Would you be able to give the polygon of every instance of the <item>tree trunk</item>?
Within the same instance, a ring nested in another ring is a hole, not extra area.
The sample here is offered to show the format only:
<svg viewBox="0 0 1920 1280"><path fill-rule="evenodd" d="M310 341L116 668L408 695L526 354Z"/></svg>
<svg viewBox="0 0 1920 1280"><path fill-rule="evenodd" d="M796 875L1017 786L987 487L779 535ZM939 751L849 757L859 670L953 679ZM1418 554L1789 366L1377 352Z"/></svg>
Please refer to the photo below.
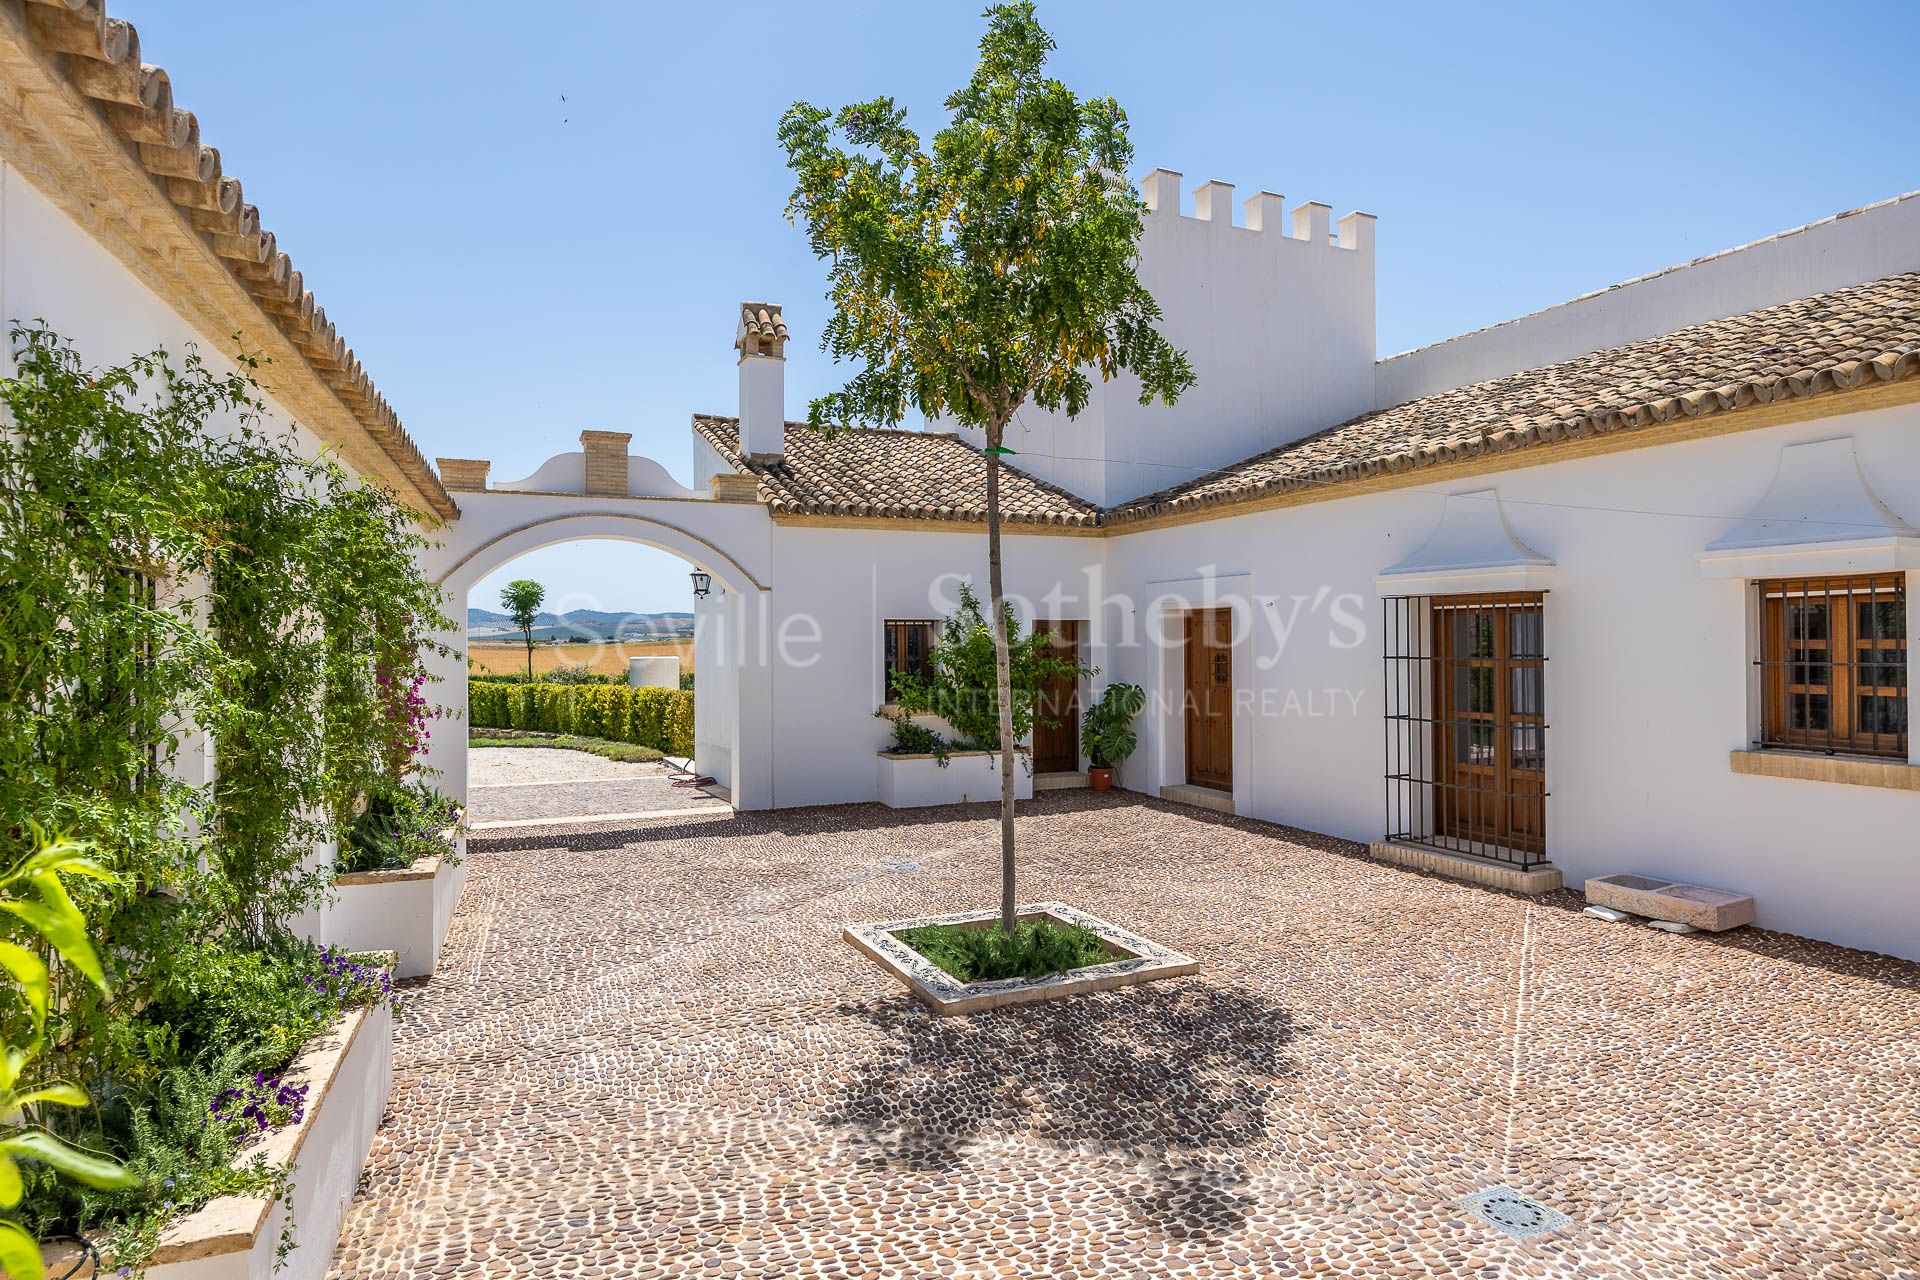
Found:
<svg viewBox="0 0 1920 1280"><path fill-rule="evenodd" d="M1001 926L1010 935L1016 927L1015 797L1015 745L1013 735L1009 641L1005 622L999 501L1000 449L1005 423L995 423L988 427L986 456L990 610L991 628L995 654L1001 781L1002 890Z"/></svg>
<svg viewBox="0 0 1920 1280"><path fill-rule="evenodd" d="M532 665L534 649L534 644L530 630L524 632L527 654L527 679L530 684L533 678L533 672Z"/></svg>

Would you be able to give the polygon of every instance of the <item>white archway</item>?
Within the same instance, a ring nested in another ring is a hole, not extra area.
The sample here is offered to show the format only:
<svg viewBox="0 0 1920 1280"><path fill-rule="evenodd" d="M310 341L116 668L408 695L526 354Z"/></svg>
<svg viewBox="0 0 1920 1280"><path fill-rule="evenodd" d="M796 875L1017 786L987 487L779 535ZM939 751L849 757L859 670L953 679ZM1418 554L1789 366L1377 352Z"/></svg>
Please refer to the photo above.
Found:
<svg viewBox="0 0 1920 1280"><path fill-rule="evenodd" d="M711 575L724 586L737 591L771 589L748 568L710 540L693 531L651 515L629 511L606 510L533 515L523 523L496 534L469 550L434 580L450 593L470 588L498 568L530 552L561 543L596 539L634 542L670 552Z"/></svg>
<svg viewBox="0 0 1920 1280"><path fill-rule="evenodd" d="M439 772L438 785L464 803L467 795L467 648L464 618L468 592L491 572L530 552L562 543L591 540L627 541L666 551L711 576L716 590L696 607L696 669L703 675L696 698L696 764L728 786L737 809L768 808L772 803L771 670L760 635L770 590L770 521L762 504L686 496L623 496L547 492L515 488L456 492L462 512L421 560L428 577L447 592L457 628L441 637L451 653L429 657L428 667L439 678L429 697L441 709L425 762Z"/></svg>

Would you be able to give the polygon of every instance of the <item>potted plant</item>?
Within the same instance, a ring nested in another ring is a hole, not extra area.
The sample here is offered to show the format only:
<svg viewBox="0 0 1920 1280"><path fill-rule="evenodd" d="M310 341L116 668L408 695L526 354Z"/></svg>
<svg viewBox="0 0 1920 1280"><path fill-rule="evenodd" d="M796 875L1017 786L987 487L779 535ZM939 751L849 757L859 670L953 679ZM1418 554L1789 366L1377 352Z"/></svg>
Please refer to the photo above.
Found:
<svg viewBox="0 0 1920 1280"><path fill-rule="evenodd" d="M1111 788L1113 769L1131 755L1137 747L1137 736L1132 726L1145 704L1145 691L1138 685L1121 683L1108 686L1097 703L1088 711L1082 726L1082 746L1090 762L1089 776L1092 789L1105 792Z"/></svg>

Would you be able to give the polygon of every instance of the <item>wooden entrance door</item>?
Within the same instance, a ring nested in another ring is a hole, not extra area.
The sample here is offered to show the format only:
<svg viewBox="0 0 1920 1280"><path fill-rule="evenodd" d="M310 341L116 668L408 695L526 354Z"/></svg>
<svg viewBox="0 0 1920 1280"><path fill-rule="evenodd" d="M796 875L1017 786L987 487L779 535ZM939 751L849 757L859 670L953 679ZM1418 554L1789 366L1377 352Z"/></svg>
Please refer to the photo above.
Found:
<svg viewBox="0 0 1920 1280"><path fill-rule="evenodd" d="M1078 680L1075 675L1053 680L1040 690L1033 733L1033 767L1036 773L1073 773L1079 770L1079 715ZM1079 621L1036 622L1036 630L1050 636L1054 656L1079 665Z"/></svg>
<svg viewBox="0 0 1920 1280"><path fill-rule="evenodd" d="M1470 842L1530 854L1544 853L1545 833L1543 598L1535 592L1435 598L1433 605L1436 665L1436 755L1439 762L1436 813L1439 833Z"/></svg>
<svg viewBox="0 0 1920 1280"><path fill-rule="evenodd" d="M1188 612L1185 620L1186 696L1185 703L1187 780L1190 784L1230 791L1232 787L1232 704L1231 610L1223 608Z"/></svg>

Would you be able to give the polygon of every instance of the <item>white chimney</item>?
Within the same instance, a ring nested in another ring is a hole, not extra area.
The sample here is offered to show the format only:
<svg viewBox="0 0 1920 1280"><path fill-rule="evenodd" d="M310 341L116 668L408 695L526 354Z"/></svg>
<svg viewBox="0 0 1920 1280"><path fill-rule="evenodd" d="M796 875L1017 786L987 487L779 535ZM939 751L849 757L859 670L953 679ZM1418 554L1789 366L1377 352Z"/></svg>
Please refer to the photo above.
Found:
<svg viewBox="0 0 1920 1280"><path fill-rule="evenodd" d="M739 352L739 452L750 458L778 458L784 455L785 414L784 409L784 345L789 335L778 304L747 302L741 304L735 345Z"/></svg>

